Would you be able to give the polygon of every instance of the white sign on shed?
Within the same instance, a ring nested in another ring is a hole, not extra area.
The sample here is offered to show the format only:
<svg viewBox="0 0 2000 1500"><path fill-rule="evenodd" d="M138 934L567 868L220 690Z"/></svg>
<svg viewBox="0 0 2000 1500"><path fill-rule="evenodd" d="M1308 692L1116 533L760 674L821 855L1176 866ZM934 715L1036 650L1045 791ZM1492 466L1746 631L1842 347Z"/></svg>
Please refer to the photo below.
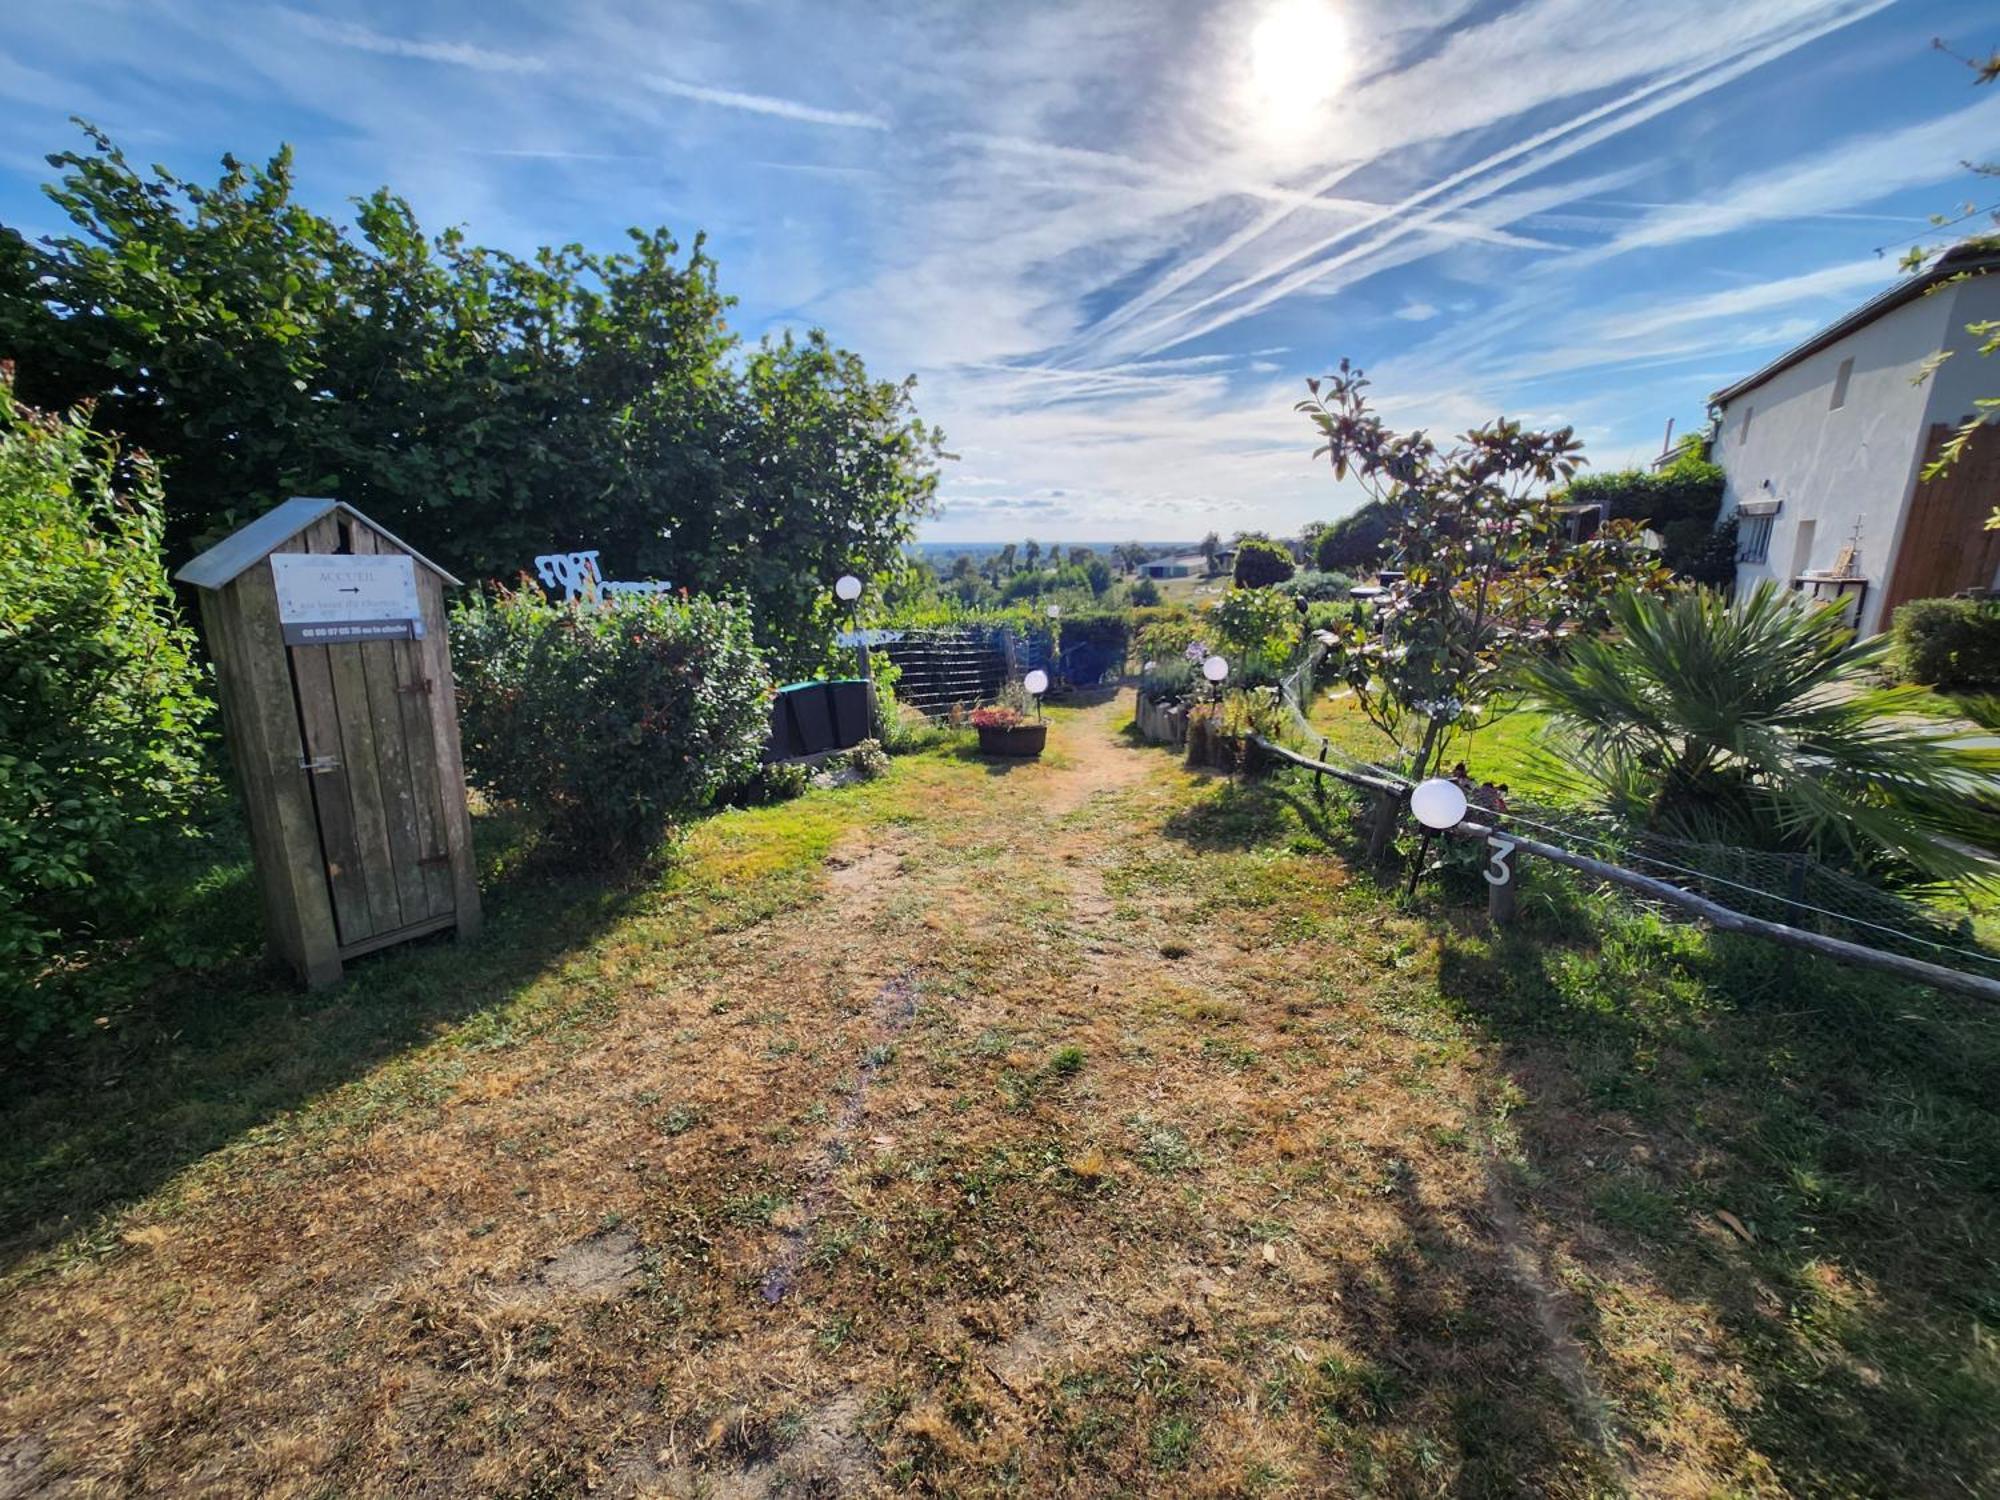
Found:
<svg viewBox="0 0 2000 1500"><path fill-rule="evenodd" d="M284 642L288 645L322 645L392 639L421 639L424 634L413 560L408 554L342 555L274 553L270 557Z"/></svg>

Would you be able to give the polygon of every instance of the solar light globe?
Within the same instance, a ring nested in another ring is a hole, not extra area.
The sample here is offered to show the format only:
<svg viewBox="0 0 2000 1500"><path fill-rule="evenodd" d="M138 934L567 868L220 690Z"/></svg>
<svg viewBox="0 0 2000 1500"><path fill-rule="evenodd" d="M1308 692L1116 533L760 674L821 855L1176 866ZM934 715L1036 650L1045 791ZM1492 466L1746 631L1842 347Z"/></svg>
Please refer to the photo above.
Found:
<svg viewBox="0 0 2000 1500"><path fill-rule="evenodd" d="M1433 831L1443 831L1454 827L1464 819L1468 808L1467 798L1456 782L1446 778L1431 778L1417 785L1411 793L1411 809L1420 823Z"/></svg>
<svg viewBox="0 0 2000 1500"><path fill-rule="evenodd" d="M834 585L834 590L838 598L846 602L852 602L860 596L863 586L861 580L855 575L847 574L840 577Z"/></svg>
<svg viewBox="0 0 2000 1500"><path fill-rule="evenodd" d="M1209 682L1219 684L1229 676L1229 666L1226 660L1219 655L1209 655L1202 664L1203 675Z"/></svg>
<svg viewBox="0 0 2000 1500"><path fill-rule="evenodd" d="M1037 669L1029 672L1024 679L1025 690L1030 695L1038 697L1048 691L1049 679L1045 671Z"/></svg>
<svg viewBox="0 0 2000 1500"><path fill-rule="evenodd" d="M1047 607L1046 614L1048 618L1057 619L1061 617L1061 606L1053 604Z"/></svg>

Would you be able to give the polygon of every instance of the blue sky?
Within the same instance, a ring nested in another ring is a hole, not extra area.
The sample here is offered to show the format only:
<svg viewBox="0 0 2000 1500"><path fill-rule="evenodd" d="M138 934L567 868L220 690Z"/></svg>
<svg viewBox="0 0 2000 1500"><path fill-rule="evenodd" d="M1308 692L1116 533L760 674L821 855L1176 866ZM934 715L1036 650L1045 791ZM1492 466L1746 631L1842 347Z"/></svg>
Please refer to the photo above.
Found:
<svg viewBox="0 0 2000 1500"><path fill-rule="evenodd" d="M0 21L0 220L35 235L55 229L42 155L77 143L71 113L103 125L136 158L211 179L221 151L256 157L292 141L305 194L325 212L382 183L410 197L426 222L516 250L570 240L610 249L629 223L707 231L744 334L819 323L885 375L918 374L920 407L957 453L929 539L1195 537L1208 528L1290 530L1358 503L1310 460L1311 432L1291 409L1305 379L1347 355L1368 368L1386 414L1401 424L1453 431L1498 413L1577 427L1598 467L1656 452L1666 418L1699 422L1706 394L1884 285L1929 213L2000 196L1958 164L2000 155L2000 93L1930 47L1933 35L1978 55L2000 44L2000 17L1985 0L1324 0L722 4L255 4L229 0L65 0L9 6Z"/></svg>

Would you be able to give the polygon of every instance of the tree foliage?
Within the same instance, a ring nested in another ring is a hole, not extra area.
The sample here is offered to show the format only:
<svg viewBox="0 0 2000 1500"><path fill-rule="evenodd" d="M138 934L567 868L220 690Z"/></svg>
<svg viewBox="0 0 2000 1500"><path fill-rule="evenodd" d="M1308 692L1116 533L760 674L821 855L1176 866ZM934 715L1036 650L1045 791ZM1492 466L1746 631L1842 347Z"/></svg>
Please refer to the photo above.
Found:
<svg viewBox="0 0 2000 1500"><path fill-rule="evenodd" d="M1399 743L1403 721L1413 714L1424 726L1409 772L1414 780L1427 775L1449 727L1473 727L1494 711L1495 698L1515 684L1520 668L1579 628L1602 620L1608 598L1619 588L1663 588L1668 577L1640 547L1635 523L1609 520L1589 543L1567 544L1548 489L1571 480L1583 459L1571 429L1537 433L1504 418L1464 434L1451 448L1441 449L1424 433L1391 431L1369 405L1364 374L1344 359L1335 375L1308 381L1309 398L1297 404L1321 436L1315 456L1328 458L1338 478L1354 475L1391 518L1385 551L1402 577L1390 585L1372 620L1331 631L1330 666L1352 687L1365 714Z"/></svg>
<svg viewBox="0 0 2000 1500"><path fill-rule="evenodd" d="M1576 477L1558 498L1565 503L1600 505L1604 518L1633 521L1661 536L1661 561L1670 571L1693 582L1718 587L1731 583L1735 571L1734 548L1717 548L1714 537L1724 489L1724 471L1692 448L1685 448L1664 470L1632 469Z"/></svg>
<svg viewBox="0 0 2000 1500"><path fill-rule="evenodd" d="M1354 512L1328 525L1317 534L1314 555L1316 570L1323 572L1352 572L1375 569L1380 566L1383 551L1394 520L1394 508L1386 502L1370 501Z"/></svg>
<svg viewBox="0 0 2000 1500"><path fill-rule="evenodd" d="M817 331L744 348L724 321L730 304L700 237L686 252L666 230L633 230L623 251L600 255L573 244L521 257L469 244L456 229L427 237L407 203L383 189L356 202L350 229L298 203L289 148L259 167L228 156L213 187L135 169L104 134L86 126L90 149L51 157L62 179L45 190L75 231L38 245L0 228L0 344L20 360L23 397L49 407L97 397L100 422L154 455L169 477L168 548L182 554L295 493L338 495L461 572L512 579L539 553L595 546L613 577L664 577L697 591L741 591L753 601L760 637L791 665L810 664L832 620L828 578L891 567L933 495L939 437L914 416L912 382L881 382Z"/></svg>
<svg viewBox="0 0 2000 1500"><path fill-rule="evenodd" d="M0 364L0 873L0 1033L28 1038L62 1021L32 981L52 953L129 911L165 842L178 834L208 784L202 760L209 706L193 656L193 637L180 620L160 559L162 504L156 471L140 457L121 467L115 448L92 431L87 411L45 416L16 402L8 368Z"/></svg>
<svg viewBox="0 0 2000 1500"><path fill-rule="evenodd" d="M1232 579L1238 589L1263 588L1289 580L1296 570L1289 550L1281 544L1260 537L1244 537L1237 545Z"/></svg>
<svg viewBox="0 0 2000 1500"><path fill-rule="evenodd" d="M1875 686L1889 638L1854 639L1838 605L1806 608L1768 580L1733 606L1712 590L1687 590L1663 598L1627 593L1612 600L1610 636L1577 639L1564 654L1528 664L1530 692L1565 731L1564 756L1609 809L1640 825L1692 839L1803 852L1875 873L1899 866L1933 877L1991 876L1994 867L1962 840L2000 833L1991 814L2000 750L1965 745L1961 731L1923 720L1920 689Z"/></svg>

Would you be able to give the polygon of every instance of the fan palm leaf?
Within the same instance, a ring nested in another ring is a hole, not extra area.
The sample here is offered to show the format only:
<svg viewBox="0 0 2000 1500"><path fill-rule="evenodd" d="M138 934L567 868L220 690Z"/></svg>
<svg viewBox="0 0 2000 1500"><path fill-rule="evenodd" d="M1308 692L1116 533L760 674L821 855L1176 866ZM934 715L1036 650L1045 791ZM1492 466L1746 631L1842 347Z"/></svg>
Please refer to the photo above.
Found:
<svg viewBox="0 0 2000 1500"><path fill-rule="evenodd" d="M1868 868L1887 864L1934 879L1992 879L2000 867L1972 844L2000 837L2000 750L1970 742L1965 731L1924 719L1922 690L1874 685L1886 640L1853 638L1837 606L1811 607L1766 583L1732 605L1710 590L1692 590L1665 597L1625 594L1612 603L1610 634L1573 641L1563 655L1537 662L1525 673L1529 698L1552 715L1551 740L1574 775L1605 807L1649 829L1712 840L1720 829L1752 847L1809 851L1839 863Z"/></svg>

